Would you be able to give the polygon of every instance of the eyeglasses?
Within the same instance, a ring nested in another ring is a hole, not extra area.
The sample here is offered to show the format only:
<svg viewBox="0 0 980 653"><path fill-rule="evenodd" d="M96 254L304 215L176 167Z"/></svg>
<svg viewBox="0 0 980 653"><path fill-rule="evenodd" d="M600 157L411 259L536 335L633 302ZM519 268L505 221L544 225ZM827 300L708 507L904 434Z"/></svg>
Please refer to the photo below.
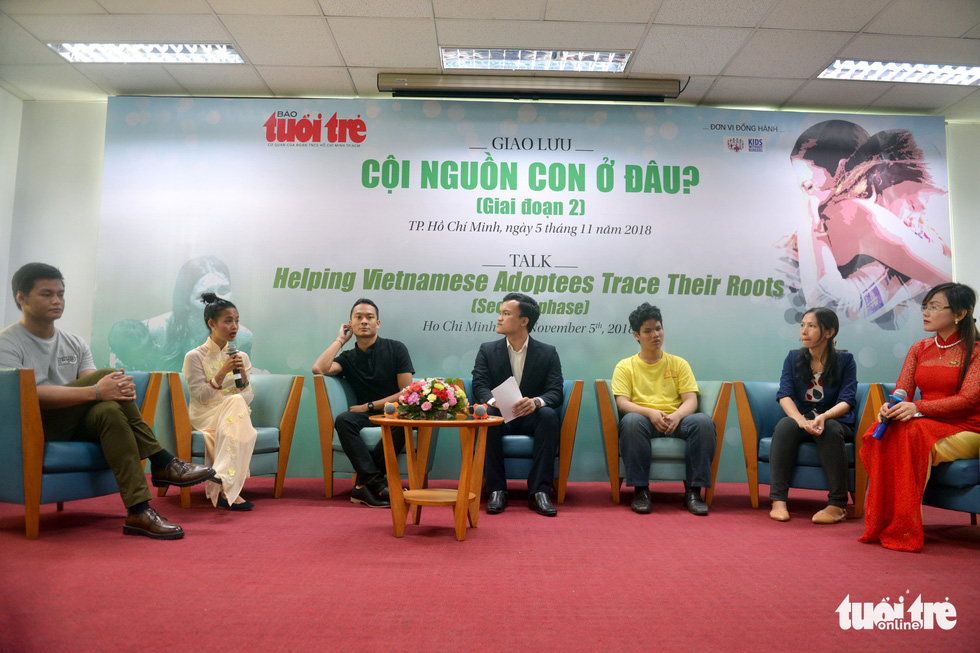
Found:
<svg viewBox="0 0 980 653"><path fill-rule="evenodd" d="M934 313L951 307L947 306L941 306L934 304L927 305L922 305L922 313Z"/></svg>

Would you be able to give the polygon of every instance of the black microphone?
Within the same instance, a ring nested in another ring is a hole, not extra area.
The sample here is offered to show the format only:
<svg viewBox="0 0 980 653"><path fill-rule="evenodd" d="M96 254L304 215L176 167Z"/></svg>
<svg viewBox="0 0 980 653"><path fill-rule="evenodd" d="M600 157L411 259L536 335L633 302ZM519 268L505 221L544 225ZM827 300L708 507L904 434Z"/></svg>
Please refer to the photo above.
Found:
<svg viewBox="0 0 980 653"><path fill-rule="evenodd" d="M903 389L900 388L895 390L893 394L889 396L889 408L907 399L907 392ZM876 427L872 435L873 438L880 440L882 437L888 425L891 420L888 418L883 418Z"/></svg>
<svg viewBox="0 0 980 653"><path fill-rule="evenodd" d="M240 389L244 387L244 384L242 379L241 370L237 367L232 370L235 381L236 388ZM230 358L239 352L234 342L228 342L226 351Z"/></svg>

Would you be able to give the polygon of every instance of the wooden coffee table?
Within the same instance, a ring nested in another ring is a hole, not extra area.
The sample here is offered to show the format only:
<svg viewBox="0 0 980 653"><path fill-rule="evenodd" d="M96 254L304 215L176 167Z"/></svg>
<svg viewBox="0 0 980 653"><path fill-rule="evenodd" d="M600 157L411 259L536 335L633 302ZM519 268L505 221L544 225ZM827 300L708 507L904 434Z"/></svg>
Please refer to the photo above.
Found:
<svg viewBox="0 0 980 653"><path fill-rule="evenodd" d="M485 419L421 420L390 418L383 415L372 415L369 420L382 428L384 449L394 533L397 538L404 535L409 505L411 504L414 524L420 523L421 506L452 506L454 511L455 533L458 541L465 541L467 521L471 527L476 527L478 522L486 444L487 428L504 422L500 416L490 416ZM427 489L423 487L433 428L458 429L462 454L458 489ZM391 427L403 427L406 435L405 444L408 471L409 491L403 489L391 432ZM418 429L417 443L413 441L414 429Z"/></svg>

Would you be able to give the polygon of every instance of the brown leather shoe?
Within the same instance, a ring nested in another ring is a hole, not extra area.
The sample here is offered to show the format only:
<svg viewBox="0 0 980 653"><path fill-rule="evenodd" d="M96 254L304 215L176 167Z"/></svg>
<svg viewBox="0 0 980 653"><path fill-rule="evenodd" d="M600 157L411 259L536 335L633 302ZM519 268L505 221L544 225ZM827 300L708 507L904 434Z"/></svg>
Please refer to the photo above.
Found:
<svg viewBox="0 0 980 653"><path fill-rule="evenodd" d="M148 508L140 513L127 515L123 531L125 535L141 535L156 539L179 539L184 536L184 532L180 526L172 523L161 516L152 508Z"/></svg>
<svg viewBox="0 0 980 653"><path fill-rule="evenodd" d="M187 462L174 458L165 468L153 470L151 474L151 482L154 487L166 487L171 485L181 487L191 486L212 478L216 473L211 467Z"/></svg>

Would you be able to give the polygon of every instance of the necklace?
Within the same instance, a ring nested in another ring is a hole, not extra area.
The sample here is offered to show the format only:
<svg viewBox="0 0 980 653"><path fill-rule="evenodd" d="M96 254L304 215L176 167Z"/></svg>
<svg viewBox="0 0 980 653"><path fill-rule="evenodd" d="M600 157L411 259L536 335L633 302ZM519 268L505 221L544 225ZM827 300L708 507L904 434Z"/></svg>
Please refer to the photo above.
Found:
<svg viewBox="0 0 980 653"><path fill-rule="evenodd" d="M961 339L949 344L941 345L939 340L938 333L935 338L935 343L938 348L942 350L945 350L960 344Z"/></svg>

